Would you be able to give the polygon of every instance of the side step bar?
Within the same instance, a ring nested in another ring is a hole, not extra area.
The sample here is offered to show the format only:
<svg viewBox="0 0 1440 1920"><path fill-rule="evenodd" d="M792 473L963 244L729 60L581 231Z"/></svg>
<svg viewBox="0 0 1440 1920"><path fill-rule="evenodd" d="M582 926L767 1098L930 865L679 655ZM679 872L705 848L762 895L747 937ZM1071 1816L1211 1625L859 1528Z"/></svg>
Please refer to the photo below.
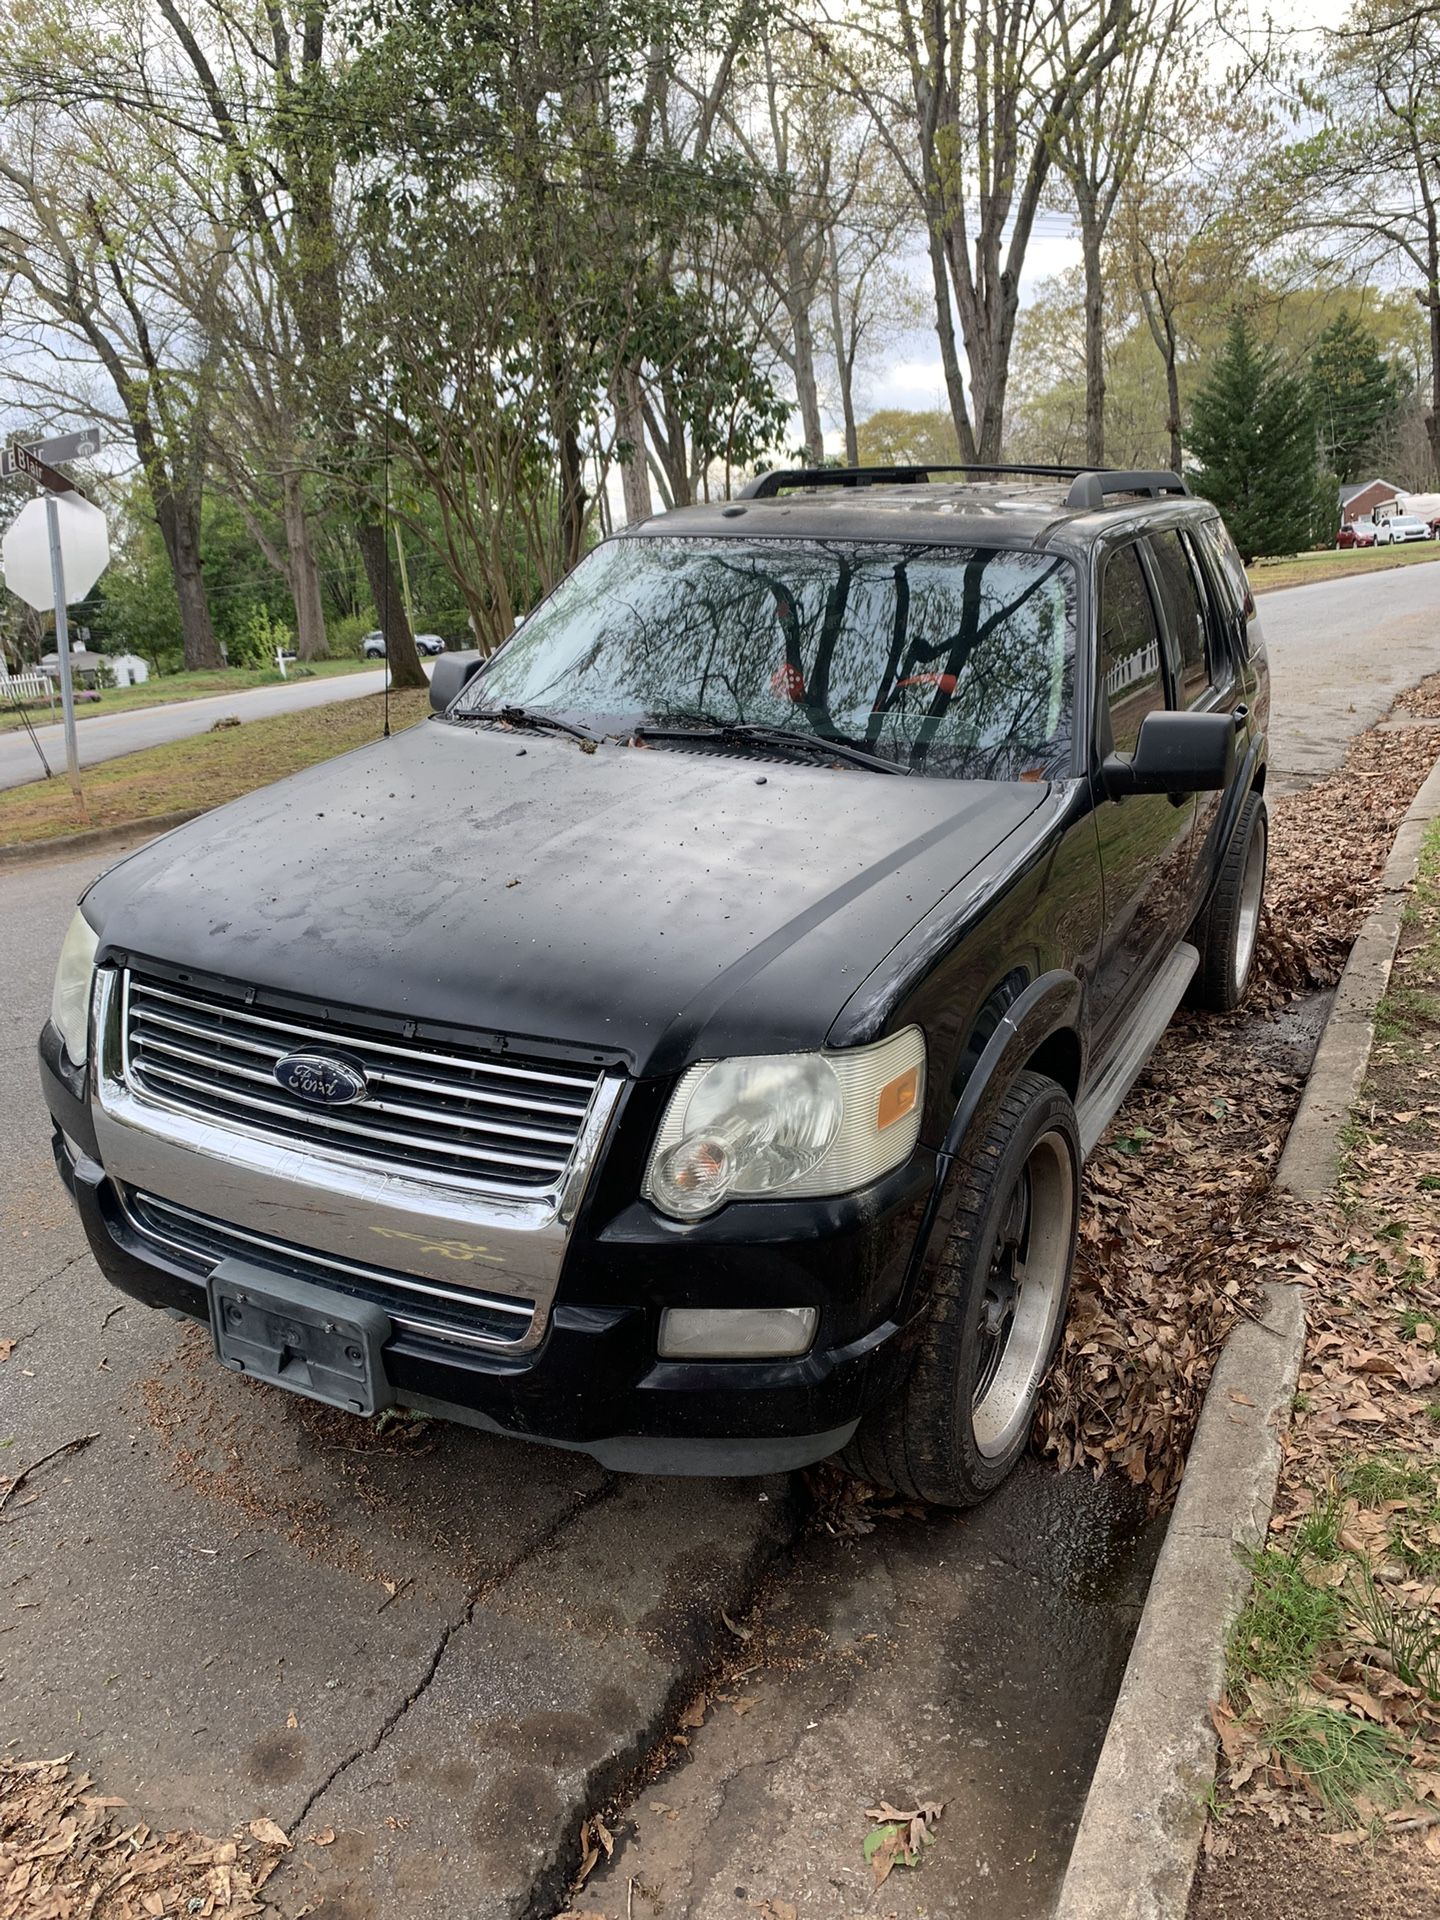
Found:
<svg viewBox="0 0 1440 1920"><path fill-rule="evenodd" d="M1199 965L1199 950L1184 941L1177 946L1126 1021L1126 1032L1107 1067L1079 1104L1077 1113L1083 1153L1087 1158L1126 1097L1164 1031Z"/></svg>

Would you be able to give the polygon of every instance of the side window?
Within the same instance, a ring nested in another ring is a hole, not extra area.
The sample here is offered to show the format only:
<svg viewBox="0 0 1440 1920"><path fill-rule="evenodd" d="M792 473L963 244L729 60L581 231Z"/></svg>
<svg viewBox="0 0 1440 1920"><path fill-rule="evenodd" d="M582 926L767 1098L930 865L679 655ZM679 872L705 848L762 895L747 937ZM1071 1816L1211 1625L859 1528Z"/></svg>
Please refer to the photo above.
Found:
<svg viewBox="0 0 1440 1920"><path fill-rule="evenodd" d="M1166 530L1151 534L1149 543L1154 560L1167 623L1177 647L1177 706L1189 708L1204 696L1212 678L1207 663L1207 617L1188 554L1177 530Z"/></svg>
<svg viewBox="0 0 1440 1920"><path fill-rule="evenodd" d="M1257 647L1249 635L1249 623L1253 622L1256 610L1253 596L1238 549L1221 520L1202 521L1197 530L1200 541L1212 565L1212 572L1228 604L1226 611L1238 623L1245 623L1245 652L1253 655Z"/></svg>
<svg viewBox="0 0 1440 1920"><path fill-rule="evenodd" d="M1102 676L1113 750L1124 753L1133 752L1141 722L1147 714L1166 707L1159 627L1137 548L1133 543L1112 553L1106 561L1102 578L1100 648Z"/></svg>

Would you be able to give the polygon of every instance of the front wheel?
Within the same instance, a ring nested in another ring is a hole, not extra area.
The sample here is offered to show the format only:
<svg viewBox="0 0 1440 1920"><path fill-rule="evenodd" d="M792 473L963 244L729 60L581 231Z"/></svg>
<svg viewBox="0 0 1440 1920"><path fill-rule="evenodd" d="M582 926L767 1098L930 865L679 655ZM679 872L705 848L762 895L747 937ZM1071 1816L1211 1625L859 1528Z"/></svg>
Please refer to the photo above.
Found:
<svg viewBox="0 0 1440 1920"><path fill-rule="evenodd" d="M955 1174L960 1184L958 1207L910 1374L898 1395L868 1415L842 1458L851 1472L903 1495L946 1507L971 1506L1000 1486L1026 1448L1040 1390L1063 1327L1077 1228L1081 1154L1074 1108L1062 1087L1041 1074L1025 1071L1009 1085L983 1133L966 1147Z"/></svg>
<svg viewBox="0 0 1440 1920"><path fill-rule="evenodd" d="M1268 824L1264 798L1252 792L1244 803L1210 901L1191 933L1201 958L1188 995L1191 1004L1213 1011L1229 1011L1238 1006L1244 997L1252 965L1263 902L1268 856Z"/></svg>

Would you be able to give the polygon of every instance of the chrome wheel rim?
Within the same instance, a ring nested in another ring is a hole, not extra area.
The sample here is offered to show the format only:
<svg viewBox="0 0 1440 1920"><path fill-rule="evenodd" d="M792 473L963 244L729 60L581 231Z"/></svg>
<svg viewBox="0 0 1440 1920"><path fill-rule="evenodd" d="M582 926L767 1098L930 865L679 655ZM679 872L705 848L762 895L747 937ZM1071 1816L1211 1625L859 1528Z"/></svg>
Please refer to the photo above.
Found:
<svg viewBox="0 0 1440 1920"><path fill-rule="evenodd" d="M1050 1131L1036 1140L1004 1205L980 1308L979 1347L970 1414L976 1447L984 1458L1006 1455L1029 1427L1035 1398L1052 1349L1065 1292L1075 1208L1075 1175L1068 1144L1062 1136Z"/></svg>
<svg viewBox="0 0 1440 1920"><path fill-rule="evenodd" d="M1237 994L1244 991L1253 957L1262 902L1266 862L1266 833L1262 820L1251 837L1241 884L1235 947L1235 982Z"/></svg>

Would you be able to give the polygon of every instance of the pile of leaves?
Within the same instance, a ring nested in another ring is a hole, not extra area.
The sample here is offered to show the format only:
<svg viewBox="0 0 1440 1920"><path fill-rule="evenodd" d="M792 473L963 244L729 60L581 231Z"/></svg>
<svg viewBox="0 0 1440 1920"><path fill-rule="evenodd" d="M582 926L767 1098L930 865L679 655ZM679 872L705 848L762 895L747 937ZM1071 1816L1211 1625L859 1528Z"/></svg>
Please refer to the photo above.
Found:
<svg viewBox="0 0 1440 1920"><path fill-rule="evenodd" d="M897 1809L886 1800L865 1810L865 1817L873 1824L863 1846L864 1857L871 1867L874 1887L883 1885L896 1865L912 1868L918 1865L925 1849L935 1841L935 1827L944 1809L944 1802L923 1801L908 1809Z"/></svg>
<svg viewBox="0 0 1440 1920"><path fill-rule="evenodd" d="M42 1761L0 1761L0 1920L150 1920L162 1915L224 1916L237 1920L271 1910L259 1893L289 1847L287 1836L272 1821L260 1820L221 1843L189 1832L157 1834L144 1824L124 1819L124 1801L97 1793L88 1775L72 1773L69 1756Z"/></svg>
<svg viewBox="0 0 1440 1920"><path fill-rule="evenodd" d="M1374 728L1354 739L1341 771L1306 791L1271 801L1270 875L1250 994L1236 1016L1179 1016L1088 1166L1071 1312L1037 1421L1037 1443L1066 1467L1119 1468L1161 1507L1173 1496L1215 1359L1238 1315L1256 1312L1260 1279L1314 1279L1309 1220L1270 1186L1303 1085L1304 1057L1270 1023L1301 996L1334 984L1374 895L1398 825L1440 749L1440 725L1400 729Z"/></svg>

